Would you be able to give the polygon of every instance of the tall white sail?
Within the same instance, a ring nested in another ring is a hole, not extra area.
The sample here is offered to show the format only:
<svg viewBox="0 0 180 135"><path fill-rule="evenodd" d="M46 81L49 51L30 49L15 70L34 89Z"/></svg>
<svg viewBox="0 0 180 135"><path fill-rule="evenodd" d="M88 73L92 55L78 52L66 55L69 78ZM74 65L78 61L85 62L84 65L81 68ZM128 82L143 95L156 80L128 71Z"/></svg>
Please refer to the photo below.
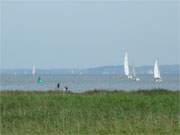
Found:
<svg viewBox="0 0 180 135"><path fill-rule="evenodd" d="M158 61L159 60L155 60L154 69L154 79L160 79L161 78L160 73Z"/></svg>
<svg viewBox="0 0 180 135"><path fill-rule="evenodd" d="M126 76L129 76L129 67L128 58L128 54L129 53L125 52L124 61L124 72Z"/></svg>
<svg viewBox="0 0 180 135"><path fill-rule="evenodd" d="M34 64L32 70L32 75L35 75L36 74L36 70Z"/></svg>

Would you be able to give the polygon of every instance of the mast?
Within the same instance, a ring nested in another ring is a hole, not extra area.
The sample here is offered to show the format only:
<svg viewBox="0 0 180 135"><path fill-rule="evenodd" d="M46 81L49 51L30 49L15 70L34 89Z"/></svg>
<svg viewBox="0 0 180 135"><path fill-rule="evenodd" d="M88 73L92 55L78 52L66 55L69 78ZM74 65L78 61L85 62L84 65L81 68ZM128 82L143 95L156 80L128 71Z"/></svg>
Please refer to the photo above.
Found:
<svg viewBox="0 0 180 135"><path fill-rule="evenodd" d="M132 69L132 73L133 77L136 77L136 73L134 65L133 65Z"/></svg>

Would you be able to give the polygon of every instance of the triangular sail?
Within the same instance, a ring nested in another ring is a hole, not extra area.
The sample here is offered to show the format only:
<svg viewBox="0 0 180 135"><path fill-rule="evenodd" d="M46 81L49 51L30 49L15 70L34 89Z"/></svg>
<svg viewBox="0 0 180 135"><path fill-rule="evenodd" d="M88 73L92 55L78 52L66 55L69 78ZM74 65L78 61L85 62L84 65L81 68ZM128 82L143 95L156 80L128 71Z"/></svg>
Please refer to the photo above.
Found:
<svg viewBox="0 0 180 135"><path fill-rule="evenodd" d="M160 76L160 72L159 67L158 60L156 60L154 66L154 79L160 79L161 77Z"/></svg>
<svg viewBox="0 0 180 135"><path fill-rule="evenodd" d="M129 53L125 52L124 61L124 72L126 76L129 76L129 67L128 58L128 54Z"/></svg>

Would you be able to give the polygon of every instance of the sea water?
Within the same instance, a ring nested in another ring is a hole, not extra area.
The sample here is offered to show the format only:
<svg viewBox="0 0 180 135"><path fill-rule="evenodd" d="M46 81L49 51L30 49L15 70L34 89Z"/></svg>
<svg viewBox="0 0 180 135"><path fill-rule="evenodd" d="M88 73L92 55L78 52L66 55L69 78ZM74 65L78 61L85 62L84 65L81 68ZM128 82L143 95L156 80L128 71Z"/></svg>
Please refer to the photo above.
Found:
<svg viewBox="0 0 180 135"><path fill-rule="evenodd" d="M160 88L172 90L180 90L180 79L178 75L162 75L162 82L158 83L153 81L153 79L152 75L141 75L137 76L142 80L138 81L128 80L125 76L121 75L42 75L40 76L43 81L43 83L37 83L38 76L26 75L21 75L3 74L1 75L0 84L0 90L23 90L27 91L38 90L44 91L49 90L57 90L56 85L57 87L57 83L60 83L60 89L62 89L66 86L68 86L69 90L76 92L82 92L84 91L97 89L100 90L128 90L147 89Z"/></svg>

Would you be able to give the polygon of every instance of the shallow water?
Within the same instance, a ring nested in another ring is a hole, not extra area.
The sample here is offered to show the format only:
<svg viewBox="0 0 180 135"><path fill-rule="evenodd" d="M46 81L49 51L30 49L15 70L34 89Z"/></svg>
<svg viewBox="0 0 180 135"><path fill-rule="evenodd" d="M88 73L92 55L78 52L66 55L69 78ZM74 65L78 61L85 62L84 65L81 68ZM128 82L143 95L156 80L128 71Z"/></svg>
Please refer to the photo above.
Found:
<svg viewBox="0 0 180 135"><path fill-rule="evenodd" d="M150 75L139 75L139 76L141 80L138 82L132 80L128 80L125 76L119 75L41 75L41 77L44 82L40 84L36 83L38 76L33 77L32 75L12 75L2 74L1 77L0 90L52 90L56 89L56 86L58 82L62 82L60 86L63 90L64 86L68 86L71 91L78 92L89 90L98 89L105 89L116 90L114 89L121 90L131 90L144 89L161 88L173 90L180 90L180 83L179 76L177 75L166 75L162 76L163 81L160 83L155 83Z"/></svg>

